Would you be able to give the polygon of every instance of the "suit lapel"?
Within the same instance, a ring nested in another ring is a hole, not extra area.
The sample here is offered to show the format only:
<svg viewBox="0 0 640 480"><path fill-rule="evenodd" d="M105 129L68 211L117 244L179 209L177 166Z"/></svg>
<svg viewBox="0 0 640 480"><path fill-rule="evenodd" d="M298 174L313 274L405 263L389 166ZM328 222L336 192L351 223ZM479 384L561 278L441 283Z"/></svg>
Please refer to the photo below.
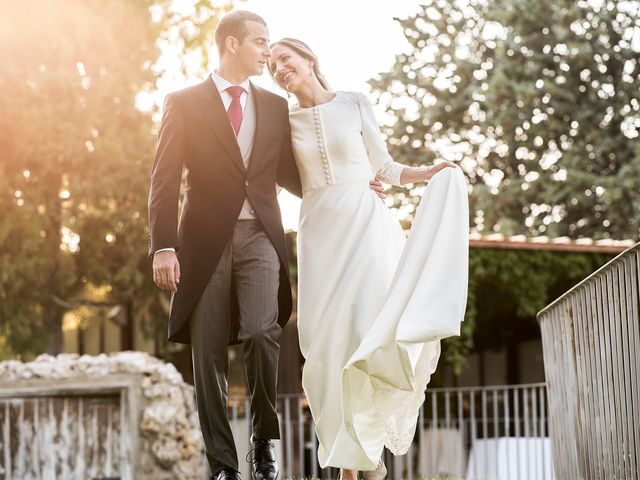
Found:
<svg viewBox="0 0 640 480"><path fill-rule="evenodd" d="M239 147L234 133L230 123L219 92L211 78L207 78L201 85L200 92L200 100L199 105L212 130L224 145L225 149L230 156L243 173L246 172Z"/></svg>

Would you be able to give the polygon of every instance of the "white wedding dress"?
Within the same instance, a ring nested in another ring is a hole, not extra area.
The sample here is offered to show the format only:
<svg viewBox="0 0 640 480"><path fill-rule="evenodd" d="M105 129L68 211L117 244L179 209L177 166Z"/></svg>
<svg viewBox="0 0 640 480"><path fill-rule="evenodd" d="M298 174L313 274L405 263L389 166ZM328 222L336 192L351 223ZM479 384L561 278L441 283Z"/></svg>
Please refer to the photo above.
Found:
<svg viewBox="0 0 640 480"><path fill-rule="evenodd" d="M447 168L436 174L426 188L407 240L397 219L368 186L375 173L381 174L386 182L398 184L403 166L391 161L367 97L359 93L338 92L332 101L310 108L292 107L290 113L293 148L303 187L298 240L298 322L300 346L305 359L302 382L316 426L319 443L318 456L320 465L361 470L375 470L385 445L395 454L404 454L413 440L419 408L424 401L424 391L437 363L440 351L439 339L458 334L466 305L468 258L468 212L466 182L460 169Z"/></svg>

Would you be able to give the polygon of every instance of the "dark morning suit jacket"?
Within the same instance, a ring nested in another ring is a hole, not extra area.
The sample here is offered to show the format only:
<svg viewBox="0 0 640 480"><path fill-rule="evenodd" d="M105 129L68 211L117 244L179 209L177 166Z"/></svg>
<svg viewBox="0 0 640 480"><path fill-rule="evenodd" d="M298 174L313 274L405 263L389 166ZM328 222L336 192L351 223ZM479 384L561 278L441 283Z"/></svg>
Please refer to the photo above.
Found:
<svg viewBox="0 0 640 480"><path fill-rule="evenodd" d="M285 238L276 193L276 183L298 196L303 196L300 181L292 150L287 102L281 97L252 84L256 113L256 129L248 170L244 165L237 142L219 93L212 79L208 79L195 86L169 94L166 98L151 181L148 205L150 225L149 255L160 249L172 247L176 249L181 271L180 282L171 302L168 339L173 342L190 343L189 320L231 236L246 196L275 248L281 263L278 300L280 325L284 325L291 315L292 301ZM237 300L230 298L234 328L228 342L237 343L238 323ZM178 224L178 202L183 166L186 170L186 184L180 220Z"/></svg>

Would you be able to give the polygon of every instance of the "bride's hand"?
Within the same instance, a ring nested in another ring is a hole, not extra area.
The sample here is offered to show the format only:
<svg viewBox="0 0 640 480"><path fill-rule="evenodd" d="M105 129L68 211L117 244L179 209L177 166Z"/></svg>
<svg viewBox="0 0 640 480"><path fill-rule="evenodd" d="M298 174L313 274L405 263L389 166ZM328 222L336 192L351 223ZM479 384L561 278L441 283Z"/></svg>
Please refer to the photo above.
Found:
<svg viewBox="0 0 640 480"><path fill-rule="evenodd" d="M446 168L457 168L457 164L447 161L443 161L443 162L436 164L434 164L432 168L430 168L427 174L427 180L429 180L437 173L442 170Z"/></svg>
<svg viewBox="0 0 640 480"><path fill-rule="evenodd" d="M369 186L372 191L382 200L386 199L386 195L384 192L384 187L381 182L377 175L374 179L369 182Z"/></svg>

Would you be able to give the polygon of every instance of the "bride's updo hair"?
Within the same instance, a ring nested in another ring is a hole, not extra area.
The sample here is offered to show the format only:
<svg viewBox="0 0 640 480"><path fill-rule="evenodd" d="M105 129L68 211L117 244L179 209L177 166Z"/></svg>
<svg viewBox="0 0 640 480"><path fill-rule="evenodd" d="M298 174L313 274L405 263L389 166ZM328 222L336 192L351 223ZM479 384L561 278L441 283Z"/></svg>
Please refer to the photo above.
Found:
<svg viewBox="0 0 640 480"><path fill-rule="evenodd" d="M324 89L330 90L328 83L321 71L318 59L317 57L308 45L300 40L293 38L283 38L273 43L269 46L272 48L277 45L281 45L289 48L307 60L313 61L313 71L319 82ZM275 73L269 68L269 72L273 78Z"/></svg>

